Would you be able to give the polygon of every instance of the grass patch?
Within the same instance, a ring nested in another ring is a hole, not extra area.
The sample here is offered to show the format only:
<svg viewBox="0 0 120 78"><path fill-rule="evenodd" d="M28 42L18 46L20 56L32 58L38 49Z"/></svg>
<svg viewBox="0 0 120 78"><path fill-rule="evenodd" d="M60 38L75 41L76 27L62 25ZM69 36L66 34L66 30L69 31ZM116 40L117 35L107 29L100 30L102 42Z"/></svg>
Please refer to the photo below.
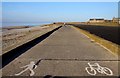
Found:
<svg viewBox="0 0 120 78"><path fill-rule="evenodd" d="M120 26L120 24L111 22L106 22L102 23L85 23L88 25L93 25L106 26Z"/></svg>
<svg viewBox="0 0 120 78"><path fill-rule="evenodd" d="M110 51L116 55L120 55L118 52L119 52L119 49L120 45L118 45L109 41L106 40L100 37L90 33L88 31L81 29L77 27L74 28L76 28L81 32L83 33L96 42L103 46Z"/></svg>

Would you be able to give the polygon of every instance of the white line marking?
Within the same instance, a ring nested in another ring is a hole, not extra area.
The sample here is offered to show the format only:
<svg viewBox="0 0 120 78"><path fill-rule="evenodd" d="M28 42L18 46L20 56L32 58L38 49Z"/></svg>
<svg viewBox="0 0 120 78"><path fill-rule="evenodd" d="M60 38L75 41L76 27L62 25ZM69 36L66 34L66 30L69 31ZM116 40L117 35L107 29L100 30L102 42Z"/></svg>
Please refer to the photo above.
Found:
<svg viewBox="0 0 120 78"><path fill-rule="evenodd" d="M92 75L96 75L98 73L96 72L107 75L112 76L113 74L112 70L106 67L103 67L101 66L97 63L92 64L88 63L89 67L86 67L85 70L86 70L88 74Z"/></svg>
<svg viewBox="0 0 120 78"><path fill-rule="evenodd" d="M15 74L15 76L18 76L25 72L25 71L30 70L31 74L30 72L30 76L33 76L35 73L33 70L34 65L36 70L37 66L37 64L36 66L34 61L31 61L30 64L26 65L22 67L19 68L27 68L25 69L19 73Z"/></svg>

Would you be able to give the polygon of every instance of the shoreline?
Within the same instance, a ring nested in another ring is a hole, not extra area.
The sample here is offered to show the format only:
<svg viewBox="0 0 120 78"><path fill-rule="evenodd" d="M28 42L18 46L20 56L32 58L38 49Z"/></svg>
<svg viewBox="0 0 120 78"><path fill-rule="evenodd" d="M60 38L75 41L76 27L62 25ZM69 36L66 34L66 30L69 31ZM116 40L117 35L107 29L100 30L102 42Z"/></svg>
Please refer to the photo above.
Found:
<svg viewBox="0 0 120 78"><path fill-rule="evenodd" d="M12 22L14 23L2 23L2 27L9 27L22 26L37 26L49 24L54 23L52 22L40 23L36 23L32 22L34 23L30 22L26 23L25 21L25 23L23 22L19 23L15 22L16 23Z"/></svg>
<svg viewBox="0 0 120 78"><path fill-rule="evenodd" d="M3 54L15 48L16 47L21 45L34 39L54 29L56 29L54 28L61 26L58 24L49 24L41 26L36 26L28 28L16 29L6 30L6 32L3 32L2 39L2 48Z"/></svg>

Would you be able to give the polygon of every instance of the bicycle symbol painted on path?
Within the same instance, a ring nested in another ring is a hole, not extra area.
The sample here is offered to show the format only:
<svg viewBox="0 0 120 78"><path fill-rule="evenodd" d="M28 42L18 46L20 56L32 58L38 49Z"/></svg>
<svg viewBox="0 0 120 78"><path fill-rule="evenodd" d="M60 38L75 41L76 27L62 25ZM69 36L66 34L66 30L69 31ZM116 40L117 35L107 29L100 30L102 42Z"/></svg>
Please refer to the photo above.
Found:
<svg viewBox="0 0 120 78"><path fill-rule="evenodd" d="M85 70L86 70L88 74L92 75L96 75L98 73L96 72L103 74L105 74L109 76L112 76L113 74L112 70L106 67L103 67L101 66L97 63L92 64L88 63L89 67L86 67Z"/></svg>

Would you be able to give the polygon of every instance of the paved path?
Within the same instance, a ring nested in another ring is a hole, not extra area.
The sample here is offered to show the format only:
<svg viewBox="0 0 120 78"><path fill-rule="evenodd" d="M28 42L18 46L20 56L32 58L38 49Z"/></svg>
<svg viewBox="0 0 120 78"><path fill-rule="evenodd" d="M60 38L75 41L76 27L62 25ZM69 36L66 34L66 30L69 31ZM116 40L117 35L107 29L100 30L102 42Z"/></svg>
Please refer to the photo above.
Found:
<svg viewBox="0 0 120 78"><path fill-rule="evenodd" d="M65 26L56 31L46 39L44 40L40 43L36 45L32 48L27 51L14 60L3 68L3 76L14 76L14 74L24 70L20 68L20 67L30 63L30 61L34 61L37 62L41 59L43 59L38 65L38 66L35 70L34 68L35 75L33 76L43 76L47 75L62 76L89 76L91 75L86 72L85 68L88 67L88 62L92 63L90 64L99 63L101 66L110 68L113 72L114 77L115 76L118 75L118 65L117 56L114 55L108 51L101 47L97 44L93 42L85 36L78 30L75 27L71 26ZM28 76L30 72L28 71L22 74L20 75L22 76ZM106 76L103 74L98 73L95 75L101 75Z"/></svg>

